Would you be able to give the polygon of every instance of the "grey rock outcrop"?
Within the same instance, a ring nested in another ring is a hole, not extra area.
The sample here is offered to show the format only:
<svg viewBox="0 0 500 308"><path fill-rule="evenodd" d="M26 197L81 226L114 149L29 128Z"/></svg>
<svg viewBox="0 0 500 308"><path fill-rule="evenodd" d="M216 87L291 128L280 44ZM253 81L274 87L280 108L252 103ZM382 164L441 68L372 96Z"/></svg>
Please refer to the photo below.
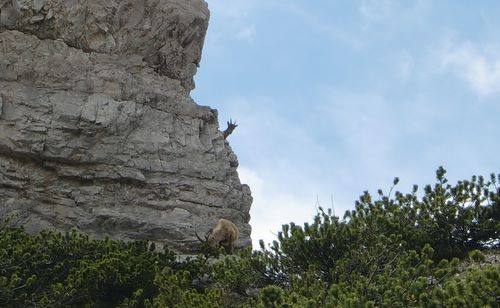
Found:
<svg viewBox="0 0 500 308"><path fill-rule="evenodd" d="M250 245L249 211L252 199L248 185L241 185L236 169L239 162L219 130L216 110L198 105L188 95L194 87L193 77L199 63L209 15L206 3L201 0L112 0L108 1L28 0L0 0L0 217L13 216L12 221L33 232L45 229L67 230L74 227L95 237L109 236L120 239L147 239L183 252L195 251L198 246L195 231L202 235L221 217L235 221L242 235L236 246Z"/></svg>

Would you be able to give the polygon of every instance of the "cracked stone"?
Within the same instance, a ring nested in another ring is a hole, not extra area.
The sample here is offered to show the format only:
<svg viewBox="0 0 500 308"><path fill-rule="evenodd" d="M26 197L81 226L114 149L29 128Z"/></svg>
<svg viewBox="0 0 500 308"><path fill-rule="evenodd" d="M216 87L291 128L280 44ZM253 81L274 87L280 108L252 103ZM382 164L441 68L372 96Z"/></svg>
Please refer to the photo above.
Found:
<svg viewBox="0 0 500 308"><path fill-rule="evenodd" d="M209 16L207 5L203 0L111 1L92 0L79 2L53 0L13 1L3 2L0 15L0 135L0 219L17 212L16 223L33 233L45 228L76 228L95 237L148 240L184 252L196 251L199 245L193 230L203 232L211 228L219 218L230 219L239 226L241 237L236 246L251 245L249 215L252 198L248 186L241 184L236 171L238 160L220 131L216 110L196 104L188 93L194 88L193 76L199 63Z"/></svg>
<svg viewBox="0 0 500 308"><path fill-rule="evenodd" d="M44 20L45 18L45 16L41 14L38 14L34 16L30 19L30 23L32 24L37 23Z"/></svg>

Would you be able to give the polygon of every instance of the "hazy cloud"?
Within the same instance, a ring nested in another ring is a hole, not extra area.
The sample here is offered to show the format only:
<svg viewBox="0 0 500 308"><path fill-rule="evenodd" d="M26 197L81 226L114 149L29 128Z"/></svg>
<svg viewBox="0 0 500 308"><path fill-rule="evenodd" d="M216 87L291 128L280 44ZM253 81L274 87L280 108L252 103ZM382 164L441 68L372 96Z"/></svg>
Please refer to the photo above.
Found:
<svg viewBox="0 0 500 308"><path fill-rule="evenodd" d="M219 15L225 18L248 18L249 14L262 2L259 0L233 0L229 1L225 0L206 0L209 8L211 12Z"/></svg>
<svg viewBox="0 0 500 308"><path fill-rule="evenodd" d="M255 38L256 34L256 28L254 24L250 24L240 29L238 33L236 33L236 38L240 40L248 41L252 41Z"/></svg>
<svg viewBox="0 0 500 308"><path fill-rule="evenodd" d="M391 24L398 23L422 23L426 16L431 10L432 2L428 0L407 1L385 0L361 0L359 7L359 12L366 22L371 23L381 23L386 22Z"/></svg>
<svg viewBox="0 0 500 308"><path fill-rule="evenodd" d="M252 205L251 212L252 237L253 241L254 249L259 248L258 244L259 240L263 239L265 243L270 243L276 239L277 232L281 230L282 224L293 222L301 223L305 221L311 221L315 211L315 205L313 199L303 198L292 189L284 190L280 189L274 179L270 178L265 174L259 174L255 171L241 165L238 169L239 176L242 182L247 184L251 187L252 195L254 200ZM283 179L284 183L291 179Z"/></svg>
<svg viewBox="0 0 500 308"><path fill-rule="evenodd" d="M370 21L380 21L388 19L392 16L394 11L396 8L396 2L392 0L362 0L359 9L363 17Z"/></svg>
<svg viewBox="0 0 500 308"><path fill-rule="evenodd" d="M303 24L311 28L315 31L325 34L327 38L347 45L355 49L361 49L365 44L358 38L356 33L351 30L353 29L345 30L331 22L333 20L325 20L323 19L312 11L297 3L287 2L277 2L272 5L281 11L294 16Z"/></svg>
<svg viewBox="0 0 500 308"><path fill-rule="evenodd" d="M310 221L315 212L317 195L325 209L331 205L330 196L334 198L336 214L341 215L365 189L372 192L381 187L388 191L394 176L401 177L401 191L408 191L413 183L424 184L432 182L434 168L442 164L460 174L481 171L480 166L494 169L499 164L494 150L483 152L490 145L499 126L494 118L498 107L472 103L466 84L481 95L499 93L500 49L456 40L429 50L425 46L437 47L432 42L453 26L462 37L472 34L475 41L481 36L482 28L468 22L473 19L467 10L457 10L455 3L441 4L428 0L406 2L392 0L345 2L266 1L262 0L207 0L212 13L211 27L204 51L204 61L218 61L202 80L210 82L199 102L218 109L220 124L232 118L240 125L229 141L240 162L238 170L242 182L250 185L254 199L251 211L254 244L260 239L273 240L284 223ZM297 53L287 54L295 65L285 71L269 70L263 55L278 57L290 48L298 48ZM331 58L317 56L311 45L293 45L302 40L296 35L308 35L317 48L331 48ZM229 63L223 55L245 53L247 45L240 40L253 42L251 47L266 52L245 54L244 60ZM494 10L486 11L492 19L491 33L497 32ZM459 76L441 83L446 72ZM278 44L269 44L269 39L280 35ZM288 30L299 24L301 34ZM273 32L277 22L281 22L278 32ZM217 48L224 49L224 53L214 54ZM221 75L220 68L230 70Z"/></svg>
<svg viewBox="0 0 500 308"><path fill-rule="evenodd" d="M482 46L468 41L460 43L453 43L448 40L439 50L438 55L441 66L445 71L451 71L466 81L475 92L480 95L487 95L500 92L500 53L497 48L493 48L488 46Z"/></svg>
<svg viewBox="0 0 500 308"><path fill-rule="evenodd" d="M255 245L260 238L268 242L275 239L275 234L281 229L281 225L293 221L299 223L306 221L311 221L315 211L315 198L329 196L331 192L318 174L318 170L323 171L324 167L322 163L325 150L313 137L307 127L307 123L300 123L293 119L286 118L277 102L270 99L246 98L232 98L222 102L225 107L221 109L220 118L221 123L230 116L239 123L239 127L231 137L230 141L233 149L238 155L240 163L238 170L241 181L249 185L254 199L251 210L252 237Z"/></svg>
<svg viewBox="0 0 500 308"><path fill-rule="evenodd" d="M326 101L320 108L320 113L328 117L328 119L333 126L335 133L342 142L355 153L372 159L376 156L378 157L389 151L392 145L394 137L398 131L395 128L395 123L389 102L381 95L374 93L356 93L348 91L332 91L326 94Z"/></svg>
<svg viewBox="0 0 500 308"><path fill-rule="evenodd" d="M262 7L263 2L260 0L233 0L229 1L223 0L207 0L208 5L211 13L211 22L217 21L226 26L216 33L216 40L219 41L225 36L230 36L238 40L247 41L252 41L256 35L256 20L255 11Z"/></svg>

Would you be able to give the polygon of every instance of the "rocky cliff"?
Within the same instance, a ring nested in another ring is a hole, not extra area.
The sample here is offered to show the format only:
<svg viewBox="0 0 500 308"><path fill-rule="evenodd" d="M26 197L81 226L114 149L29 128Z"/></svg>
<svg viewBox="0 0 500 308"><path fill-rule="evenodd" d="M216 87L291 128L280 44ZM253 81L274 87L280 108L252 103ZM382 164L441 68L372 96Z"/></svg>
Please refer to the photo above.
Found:
<svg viewBox="0 0 500 308"><path fill-rule="evenodd" d="M13 216L12 221L33 233L46 228L64 230L75 228L96 237L108 236L120 239L145 239L168 245L181 252L194 251L198 245L194 232L203 233L221 217L234 221L240 229L241 237L236 246L250 245L249 211L252 200L248 186L240 184L236 169L238 160L219 130L216 110L198 105L188 95L194 87L193 77L199 63L209 16L207 5L203 0L0 0L0 217Z"/></svg>

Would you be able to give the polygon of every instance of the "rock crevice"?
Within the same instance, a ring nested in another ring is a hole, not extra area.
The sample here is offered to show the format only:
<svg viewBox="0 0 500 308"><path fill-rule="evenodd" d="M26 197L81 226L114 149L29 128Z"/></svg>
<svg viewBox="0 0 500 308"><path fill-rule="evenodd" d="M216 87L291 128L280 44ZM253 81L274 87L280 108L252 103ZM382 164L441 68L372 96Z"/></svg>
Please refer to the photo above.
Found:
<svg viewBox="0 0 500 308"><path fill-rule="evenodd" d="M124 1L0 0L0 144L0 216L5 217L16 212L15 220L33 232L46 228L65 229L74 227L98 237L107 236L123 239L146 239L165 244L184 252L196 249L195 229L206 230L221 217L233 220L241 230L240 246L250 245L249 211L252 200L249 187L240 183L236 169L238 164L234 154L219 130L217 110L197 105L188 94L194 87L193 77L199 63L209 15L206 3L200 0L170 0Z"/></svg>

